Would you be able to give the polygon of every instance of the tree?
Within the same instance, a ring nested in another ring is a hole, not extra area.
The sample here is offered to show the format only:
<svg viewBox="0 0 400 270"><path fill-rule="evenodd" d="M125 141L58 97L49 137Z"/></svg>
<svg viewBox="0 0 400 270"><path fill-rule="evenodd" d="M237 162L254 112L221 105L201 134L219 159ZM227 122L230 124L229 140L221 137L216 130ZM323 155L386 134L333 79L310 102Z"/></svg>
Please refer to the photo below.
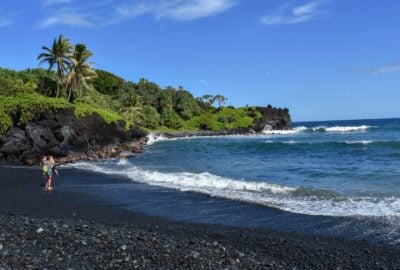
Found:
<svg viewBox="0 0 400 270"><path fill-rule="evenodd" d="M99 92L103 94L105 94L113 96L117 96L121 93L118 93L123 90L125 82L124 79L121 78L116 75L111 73L104 70L100 70L96 69L97 77L93 79L92 83L95 89Z"/></svg>
<svg viewBox="0 0 400 270"><path fill-rule="evenodd" d="M218 94L219 95L214 96L213 101L213 102L217 101L218 103L218 107L222 107L220 106L223 105L227 99L227 98L223 96Z"/></svg>
<svg viewBox="0 0 400 270"><path fill-rule="evenodd" d="M161 91L161 88L156 84L147 80L148 79L141 78L137 84L136 85L138 94L143 97L143 102L145 105L149 105L155 108L159 107L158 106L158 97Z"/></svg>
<svg viewBox="0 0 400 270"><path fill-rule="evenodd" d="M176 90L175 110L180 116L183 120L188 120L194 116L199 114L201 110L196 100L191 93L185 90L181 87L180 86L177 92Z"/></svg>
<svg viewBox="0 0 400 270"><path fill-rule="evenodd" d="M142 109L143 111L143 104L142 100L140 96L136 94L131 94L133 95L126 96L122 104L124 106L119 110L122 115L125 121L126 120L133 122L135 124L139 124L143 118Z"/></svg>
<svg viewBox="0 0 400 270"><path fill-rule="evenodd" d="M74 48L70 58L71 60L70 72L69 72L67 80L67 85L68 95L67 100L69 101L77 94L81 97L83 89L89 89L92 87L89 83L89 81L97 76L95 70L91 66L92 63L86 60L94 54L89 50L88 50L84 44L77 44Z"/></svg>
<svg viewBox="0 0 400 270"><path fill-rule="evenodd" d="M45 52L41 53L36 59L40 60L39 65L45 63L49 63L49 71L56 67L57 71L57 88L56 97L58 97L60 93L60 86L62 79L63 81L64 76L68 69L71 65L71 60L69 56L73 48L68 39L64 38L61 34L58 38L54 39L53 44L51 48L45 47L47 46L42 46L42 48Z"/></svg>
<svg viewBox="0 0 400 270"><path fill-rule="evenodd" d="M144 127L152 129L156 129L159 125L160 120L160 116L155 108L149 105L145 105L143 108L142 113L142 119L141 123Z"/></svg>
<svg viewBox="0 0 400 270"><path fill-rule="evenodd" d="M208 111L211 107L215 100L215 98L214 96L209 94L205 94L197 99L200 105L204 110Z"/></svg>

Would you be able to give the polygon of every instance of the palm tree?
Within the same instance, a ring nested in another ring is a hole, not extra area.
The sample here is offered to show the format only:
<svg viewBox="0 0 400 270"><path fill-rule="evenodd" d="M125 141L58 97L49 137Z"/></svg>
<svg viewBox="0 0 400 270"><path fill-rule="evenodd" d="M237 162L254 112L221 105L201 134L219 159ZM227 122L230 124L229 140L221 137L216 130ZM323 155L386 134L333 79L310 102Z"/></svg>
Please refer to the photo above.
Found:
<svg viewBox="0 0 400 270"><path fill-rule="evenodd" d="M88 82L97 76L96 72L91 66L92 63L86 60L94 54L89 50L88 50L84 44L77 44L74 49L70 56L71 62L70 70L68 76L67 80L67 84L68 95L67 100L69 101L77 94L81 97L83 89L90 89L92 86ZM77 93L75 92L80 91Z"/></svg>
<svg viewBox="0 0 400 270"><path fill-rule="evenodd" d="M122 115L124 119L128 122L130 121L135 124L139 124L140 120L143 116L142 112L143 108L143 102L141 96L134 94L129 93L129 96L126 97L122 107L119 111Z"/></svg>
<svg viewBox="0 0 400 270"><path fill-rule="evenodd" d="M64 38L61 34L58 38L54 39L53 44L51 48L44 46L42 48L45 52L41 53L36 59L40 60L39 65L43 63L49 63L49 72L55 65L57 69L57 90L56 97L58 97L60 93L60 85L63 78L68 68L70 67L71 63L69 56L72 50L72 45L70 44L69 39Z"/></svg>

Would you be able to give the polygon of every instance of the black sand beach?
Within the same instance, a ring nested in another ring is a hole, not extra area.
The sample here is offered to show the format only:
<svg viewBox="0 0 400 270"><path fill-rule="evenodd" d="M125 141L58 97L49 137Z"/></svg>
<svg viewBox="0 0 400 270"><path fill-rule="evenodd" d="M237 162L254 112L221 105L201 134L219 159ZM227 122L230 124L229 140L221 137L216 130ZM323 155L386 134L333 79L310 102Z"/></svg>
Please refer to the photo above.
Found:
<svg viewBox="0 0 400 270"><path fill-rule="evenodd" d="M56 189L50 193L43 192L42 179L35 168L8 168L2 167L0 173L0 269L108 269L112 268L129 269L400 269L400 251L381 246L375 246L368 243L279 232L263 229L247 229L170 221L124 210L98 203L92 196L84 193L73 193L61 192ZM80 177L78 170L76 177Z"/></svg>

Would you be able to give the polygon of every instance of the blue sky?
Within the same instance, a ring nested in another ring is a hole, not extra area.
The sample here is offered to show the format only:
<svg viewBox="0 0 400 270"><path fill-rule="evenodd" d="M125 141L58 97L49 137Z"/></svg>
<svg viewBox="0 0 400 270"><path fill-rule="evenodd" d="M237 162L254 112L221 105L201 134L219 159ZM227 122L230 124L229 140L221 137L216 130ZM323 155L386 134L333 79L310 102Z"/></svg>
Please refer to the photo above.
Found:
<svg viewBox="0 0 400 270"><path fill-rule="evenodd" d="M94 52L93 60L98 68L110 71L128 80L136 81L143 77L155 82L162 86L183 86L197 96L205 94L221 94L228 97L228 105L240 106L251 105L289 107L294 121L400 117L400 0L377 1L361 0L308 0L302 1L268 0L112 0L2 0L0 4L0 66L19 70L38 65L36 58L43 45L50 46L53 39L61 33L74 43L83 42Z"/></svg>

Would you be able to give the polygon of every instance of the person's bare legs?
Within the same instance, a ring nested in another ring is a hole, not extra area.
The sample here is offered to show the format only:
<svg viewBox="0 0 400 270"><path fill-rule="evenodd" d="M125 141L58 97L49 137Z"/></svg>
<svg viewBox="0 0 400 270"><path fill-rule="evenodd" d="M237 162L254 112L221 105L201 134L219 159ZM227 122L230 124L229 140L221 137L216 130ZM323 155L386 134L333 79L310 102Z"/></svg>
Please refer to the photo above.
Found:
<svg viewBox="0 0 400 270"><path fill-rule="evenodd" d="M45 188L45 191L48 191L52 189L51 185L52 181L52 177L48 176Z"/></svg>
<svg viewBox="0 0 400 270"><path fill-rule="evenodd" d="M49 183L48 190L52 190L53 188L51 184L52 184L52 177L49 177Z"/></svg>
<svg viewBox="0 0 400 270"><path fill-rule="evenodd" d="M49 180L48 177L46 183L45 187L45 191L46 191L50 190L48 189L49 185Z"/></svg>

